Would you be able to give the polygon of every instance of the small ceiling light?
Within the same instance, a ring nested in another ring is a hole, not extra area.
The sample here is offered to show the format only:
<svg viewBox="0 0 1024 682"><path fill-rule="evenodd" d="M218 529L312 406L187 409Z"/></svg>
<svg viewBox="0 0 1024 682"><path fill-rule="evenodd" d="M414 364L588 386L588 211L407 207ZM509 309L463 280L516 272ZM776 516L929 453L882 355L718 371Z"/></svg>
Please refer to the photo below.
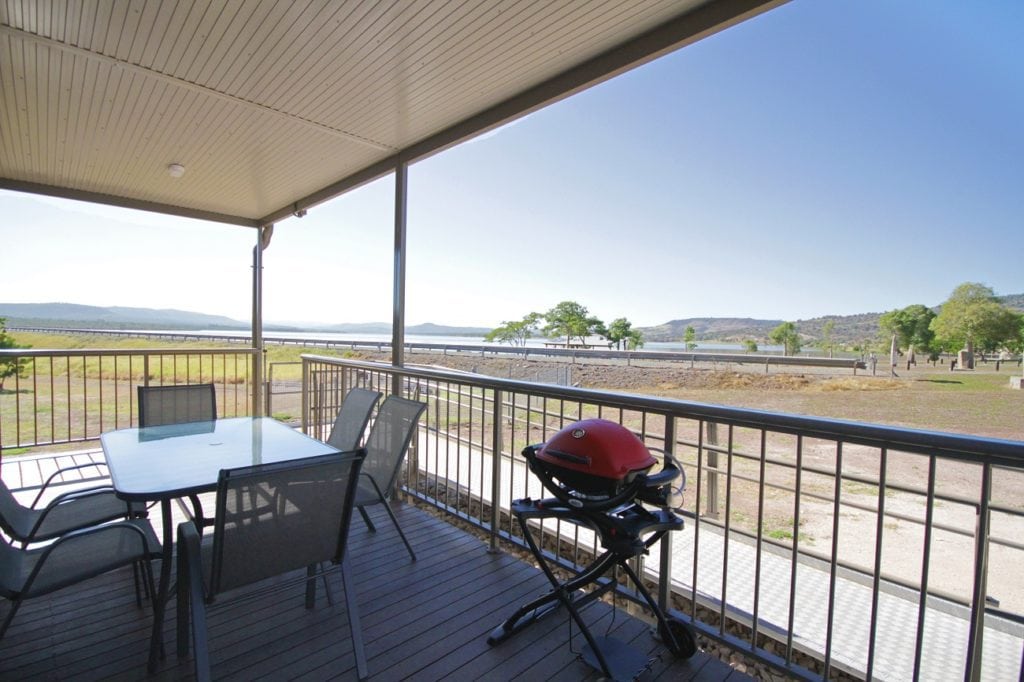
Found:
<svg viewBox="0 0 1024 682"><path fill-rule="evenodd" d="M167 170L169 174L172 178L179 178L183 176L185 172L185 167L178 163L173 163L168 165Z"/></svg>

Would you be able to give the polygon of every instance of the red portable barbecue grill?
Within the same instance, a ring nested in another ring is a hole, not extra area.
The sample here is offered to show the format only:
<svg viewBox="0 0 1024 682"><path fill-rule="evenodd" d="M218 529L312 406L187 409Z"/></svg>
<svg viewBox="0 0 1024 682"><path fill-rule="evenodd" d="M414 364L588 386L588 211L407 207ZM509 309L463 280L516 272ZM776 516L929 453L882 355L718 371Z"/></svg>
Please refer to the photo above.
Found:
<svg viewBox="0 0 1024 682"><path fill-rule="evenodd" d="M579 611L617 586L615 580L600 580L614 566L622 567L657 619L659 636L673 655L688 659L696 650L695 636L689 626L664 614L627 561L644 553L668 532L683 528L683 519L672 511L680 506L684 475L674 460L666 454L661 472L647 474L657 461L633 433L616 423L599 419L577 421L558 432L546 444L527 446L523 451L530 469L555 497L539 500L523 499L512 502L512 508L530 548L554 589L523 606L488 635L488 643L495 646L564 604L587 641L581 654L584 661L612 680L634 679L650 665L645 655L612 638L592 636ZM529 519L560 519L588 527L596 532L604 552L569 580L559 582L533 537ZM593 583L595 587L586 593L581 589Z"/></svg>

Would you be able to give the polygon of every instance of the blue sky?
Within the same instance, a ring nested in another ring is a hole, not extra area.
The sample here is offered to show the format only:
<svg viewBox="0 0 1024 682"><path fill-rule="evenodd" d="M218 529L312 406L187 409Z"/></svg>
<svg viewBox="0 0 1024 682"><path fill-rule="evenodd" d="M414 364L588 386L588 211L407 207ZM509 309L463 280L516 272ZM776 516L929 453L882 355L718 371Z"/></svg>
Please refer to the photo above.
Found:
<svg viewBox="0 0 1024 682"><path fill-rule="evenodd" d="M680 318L710 316L798 320L824 315L885 311L915 303L938 304L962 281L980 281L1001 294L1024 293L1024 41L1024 2L809 1L798 0L411 167L407 322L492 326L573 298L607 321L623 315L642 327ZM8 250L0 274L0 301L77 303L181 308L247 319L250 305L249 261L255 234L247 230L0 191L1 233ZM390 320L393 181L386 178L278 225L265 261L265 318L270 321L364 322Z"/></svg>

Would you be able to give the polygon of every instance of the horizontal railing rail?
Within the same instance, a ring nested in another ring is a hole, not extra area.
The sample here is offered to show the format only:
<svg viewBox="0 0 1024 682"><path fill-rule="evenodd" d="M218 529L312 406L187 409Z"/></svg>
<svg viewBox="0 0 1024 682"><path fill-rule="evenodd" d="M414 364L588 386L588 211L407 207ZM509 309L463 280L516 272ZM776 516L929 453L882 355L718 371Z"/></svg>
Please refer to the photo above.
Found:
<svg viewBox="0 0 1024 682"><path fill-rule="evenodd" d="M6 453L13 449L95 440L105 431L132 426L137 423L136 386L214 382L219 416L243 416L251 413L253 349L192 348L187 349L73 349L51 350L16 349L0 350L0 359L18 363L19 371L6 379L0 394L0 452Z"/></svg>
<svg viewBox="0 0 1024 682"><path fill-rule="evenodd" d="M640 561L665 603L707 635L799 677L825 680L837 672L864 679L936 679L958 669L964 679L1017 679L1021 671L1024 601L1018 568L1022 560L1024 443L1020 442L712 405L655 397L547 385L454 372L303 355L303 427L323 438L346 392L357 385L389 392L394 388L429 405L406 466L403 491L485 530L495 546L500 539L524 543L509 511L513 498L546 496L544 489L528 472L521 449L544 441L569 422L590 416L610 419L631 428L655 451L671 452L687 473L685 529L661 540L657 561ZM565 523L539 526L544 548L567 566L581 565L595 550L593 533Z"/></svg>

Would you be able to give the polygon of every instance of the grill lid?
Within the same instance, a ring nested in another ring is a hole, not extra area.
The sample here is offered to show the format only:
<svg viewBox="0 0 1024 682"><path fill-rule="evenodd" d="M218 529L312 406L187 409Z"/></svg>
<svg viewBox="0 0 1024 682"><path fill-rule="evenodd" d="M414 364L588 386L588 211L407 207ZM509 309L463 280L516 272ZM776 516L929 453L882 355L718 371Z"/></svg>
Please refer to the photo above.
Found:
<svg viewBox="0 0 1024 682"><path fill-rule="evenodd" d="M617 423L601 419L588 419L575 422L562 429L546 442L537 455L537 459L559 469L569 470L608 481L626 481L637 473L645 472L655 464L656 460L636 435Z"/></svg>

